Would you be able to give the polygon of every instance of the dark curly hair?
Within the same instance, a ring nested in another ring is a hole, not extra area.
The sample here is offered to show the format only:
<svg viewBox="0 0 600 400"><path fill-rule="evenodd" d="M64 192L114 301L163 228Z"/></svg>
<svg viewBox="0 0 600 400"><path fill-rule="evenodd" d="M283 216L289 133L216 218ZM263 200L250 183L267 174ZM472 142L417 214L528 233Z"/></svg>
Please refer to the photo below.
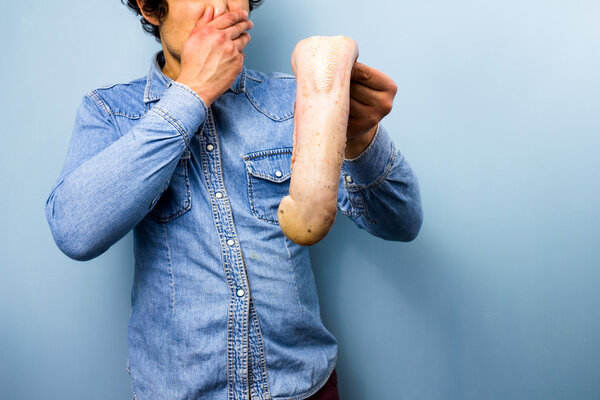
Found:
<svg viewBox="0 0 600 400"><path fill-rule="evenodd" d="M140 9L137 4L136 0L121 0L121 2L129 7L136 15L140 16L140 21L144 30L148 33L153 35L158 42L161 43L160 36L159 27L153 25L143 17ZM149 14L156 16L159 20L165 17L168 11L167 0L143 0L143 11ZM249 7L250 11L258 7L264 0L249 0Z"/></svg>

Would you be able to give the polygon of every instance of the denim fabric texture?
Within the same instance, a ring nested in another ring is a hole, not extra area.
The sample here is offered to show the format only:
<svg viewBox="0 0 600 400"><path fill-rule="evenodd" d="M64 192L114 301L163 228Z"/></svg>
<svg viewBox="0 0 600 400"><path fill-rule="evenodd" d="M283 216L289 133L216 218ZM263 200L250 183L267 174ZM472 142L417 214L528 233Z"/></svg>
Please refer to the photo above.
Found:
<svg viewBox="0 0 600 400"><path fill-rule="evenodd" d="M244 68L229 90L209 107L189 88L168 78L160 71L165 59L161 51L153 56L148 76L126 83L99 88L85 95L77 112L64 166L46 201L45 212L55 242L62 252L76 260L90 260L100 255L133 229L135 264L128 335L129 349L127 366L135 400L195 399L212 400L292 400L308 398L326 383L337 361L337 341L322 322L308 249L286 239L277 222L277 205L289 189L296 82L294 76L277 72L266 73ZM423 219L417 178L381 124L371 144L358 158L344 161L339 187L338 210L353 220L358 227L386 240L407 241L416 237Z"/></svg>

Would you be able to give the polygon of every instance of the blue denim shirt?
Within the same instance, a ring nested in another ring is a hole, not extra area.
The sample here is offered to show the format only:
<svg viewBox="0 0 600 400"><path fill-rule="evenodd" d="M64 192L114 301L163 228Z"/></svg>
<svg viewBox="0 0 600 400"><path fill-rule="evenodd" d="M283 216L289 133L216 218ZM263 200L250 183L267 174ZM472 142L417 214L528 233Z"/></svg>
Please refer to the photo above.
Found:
<svg viewBox="0 0 600 400"><path fill-rule="evenodd" d="M336 363L337 341L322 322L308 250L285 238L277 222L277 206L289 187L296 82L294 76L281 73L266 73L244 68L231 87L209 107L189 88L172 80L160 72L164 57L160 51L153 57L149 76L126 83L96 89L84 96L78 111L64 166L47 199L45 211L56 245L70 258L87 261L98 256L133 229L134 237L135 269L128 337L129 343L128 365L134 397L141 400L191 399L218 400L230 399L280 400L303 399L315 393L326 382ZM409 241L417 235L423 218L416 176L381 124L370 146L358 158L344 161L339 187L338 210L371 234L388 240Z"/></svg>

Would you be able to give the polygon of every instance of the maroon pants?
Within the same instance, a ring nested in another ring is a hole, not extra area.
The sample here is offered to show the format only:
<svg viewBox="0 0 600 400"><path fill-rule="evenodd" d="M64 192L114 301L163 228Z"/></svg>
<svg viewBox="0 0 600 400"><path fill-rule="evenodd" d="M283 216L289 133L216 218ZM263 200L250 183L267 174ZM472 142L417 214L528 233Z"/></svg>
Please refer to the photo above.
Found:
<svg viewBox="0 0 600 400"><path fill-rule="evenodd" d="M321 389L311 396L305 399L308 400L339 400L339 395L337 385L337 376L336 372L334 368L328 380Z"/></svg>
<svg viewBox="0 0 600 400"><path fill-rule="evenodd" d="M331 374L329 379L321 389L317 392L305 400L339 400L339 395L337 385L337 376L335 368L334 368Z"/></svg>

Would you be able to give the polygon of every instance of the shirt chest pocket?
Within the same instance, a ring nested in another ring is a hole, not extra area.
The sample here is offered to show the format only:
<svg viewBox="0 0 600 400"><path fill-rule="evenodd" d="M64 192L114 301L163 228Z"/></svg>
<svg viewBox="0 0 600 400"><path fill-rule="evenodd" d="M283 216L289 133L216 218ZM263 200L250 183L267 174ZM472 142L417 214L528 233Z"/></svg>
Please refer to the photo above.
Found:
<svg viewBox="0 0 600 400"><path fill-rule="evenodd" d="M284 147L286 148L271 149L247 154L243 156L247 174L249 207L254 216L269 223L278 224L277 215L278 206L282 198L288 194L291 174L291 163L292 147Z"/></svg>
<svg viewBox="0 0 600 400"><path fill-rule="evenodd" d="M169 181L165 190L155 198L151 205L151 210L147 216L154 220L163 223L171 221L185 213L191 209L191 198L188 174L188 167L191 155L189 149L186 149L180 159Z"/></svg>

